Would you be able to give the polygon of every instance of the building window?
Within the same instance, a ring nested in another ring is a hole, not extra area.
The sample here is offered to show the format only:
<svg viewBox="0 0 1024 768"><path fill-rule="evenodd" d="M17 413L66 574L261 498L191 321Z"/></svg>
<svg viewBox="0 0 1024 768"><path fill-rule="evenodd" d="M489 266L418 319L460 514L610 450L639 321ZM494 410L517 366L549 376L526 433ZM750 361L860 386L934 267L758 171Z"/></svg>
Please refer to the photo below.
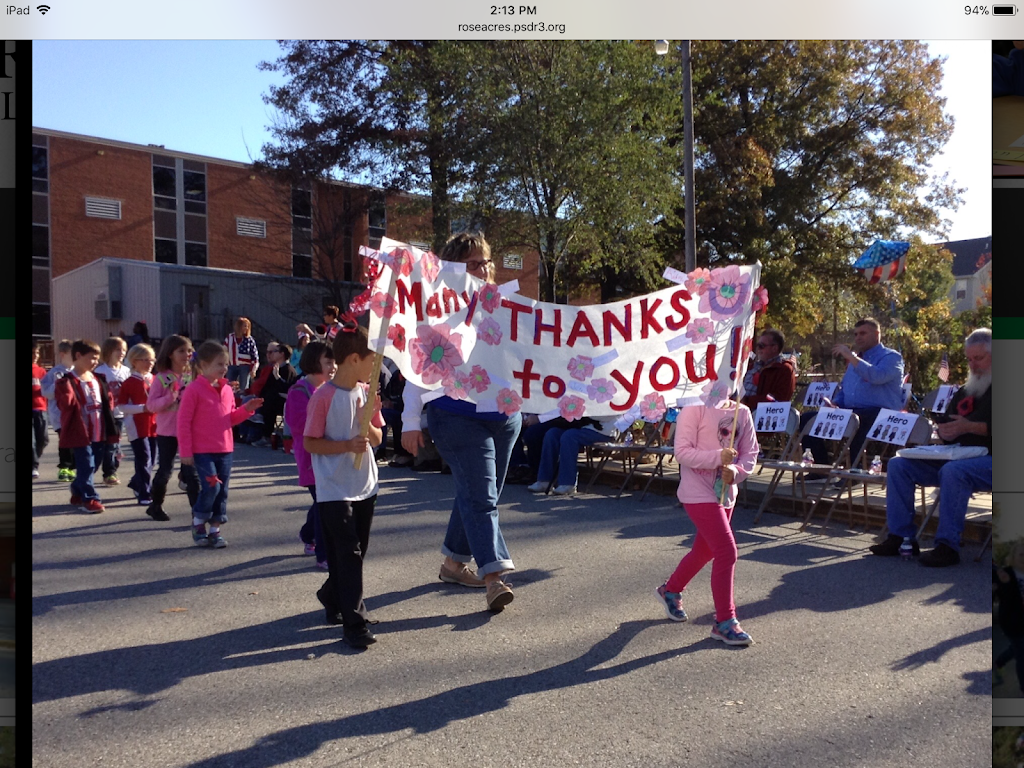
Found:
<svg viewBox="0 0 1024 768"><path fill-rule="evenodd" d="M293 258L292 273L293 277L306 278L312 278L312 257L308 255L298 254L293 254Z"/></svg>
<svg viewBox="0 0 1024 768"><path fill-rule="evenodd" d="M49 263L49 226L32 225L32 262L34 266L48 267Z"/></svg>
<svg viewBox="0 0 1024 768"><path fill-rule="evenodd" d="M299 187L292 187L292 275L296 277L311 278L313 274L312 263L312 209L311 190Z"/></svg>
<svg viewBox="0 0 1024 768"><path fill-rule="evenodd" d="M48 193L48 149L44 146L32 146L32 192Z"/></svg>
<svg viewBox="0 0 1024 768"><path fill-rule="evenodd" d="M966 299L967 294L966 290L957 290L956 294L956 298L958 301Z"/></svg>
<svg viewBox="0 0 1024 768"><path fill-rule="evenodd" d="M185 264L189 266L199 266L203 267L207 266L207 247L205 243L185 242Z"/></svg>
<svg viewBox="0 0 1024 768"><path fill-rule="evenodd" d="M202 266L208 266L208 254L206 164L194 161L154 154L152 158L153 186L154 257L157 262Z"/></svg>
<svg viewBox="0 0 1024 768"><path fill-rule="evenodd" d="M51 336L51 331L50 308L50 304L33 303L32 308L32 334L35 336Z"/></svg>
<svg viewBox="0 0 1024 768"><path fill-rule="evenodd" d="M266 221L240 217L236 217L236 235L261 238L266 238Z"/></svg>
<svg viewBox="0 0 1024 768"><path fill-rule="evenodd" d="M154 238L155 250L155 261L160 263L177 264L177 241Z"/></svg>
<svg viewBox="0 0 1024 768"><path fill-rule="evenodd" d="M374 194L370 202L368 208L368 226L369 246L375 249L379 249L381 240L386 234L386 203L383 194Z"/></svg>

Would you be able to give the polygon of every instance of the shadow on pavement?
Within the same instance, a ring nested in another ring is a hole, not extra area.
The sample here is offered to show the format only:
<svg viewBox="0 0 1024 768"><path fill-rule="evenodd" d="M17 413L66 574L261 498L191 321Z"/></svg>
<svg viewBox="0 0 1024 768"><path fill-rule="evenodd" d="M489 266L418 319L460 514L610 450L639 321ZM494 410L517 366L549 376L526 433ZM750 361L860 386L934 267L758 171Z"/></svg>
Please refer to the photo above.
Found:
<svg viewBox="0 0 1024 768"><path fill-rule="evenodd" d="M190 768L211 768L228 765L243 765L247 768L267 768L287 763L315 752L322 744L344 737L394 733L409 729L418 734L437 731L452 723L503 709L515 697L592 683L613 678L709 647L704 638L691 645L608 666L602 666L618 655L643 629L664 623L660 620L623 622L616 631L578 658L552 667L527 674L465 685L422 699L323 722L309 724L283 730L265 737L250 747L192 763Z"/></svg>

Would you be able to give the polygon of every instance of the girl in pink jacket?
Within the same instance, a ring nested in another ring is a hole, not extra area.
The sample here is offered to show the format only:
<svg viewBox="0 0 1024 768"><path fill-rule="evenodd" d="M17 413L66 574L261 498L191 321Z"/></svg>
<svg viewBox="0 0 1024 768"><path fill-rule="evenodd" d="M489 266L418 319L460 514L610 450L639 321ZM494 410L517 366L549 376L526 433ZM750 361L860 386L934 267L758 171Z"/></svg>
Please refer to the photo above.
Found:
<svg viewBox="0 0 1024 768"><path fill-rule="evenodd" d="M199 496L193 507L193 542L200 547L224 548L227 543L220 533L220 526L227 521L226 506L233 448L232 427L248 419L263 402L261 398L250 399L243 407L236 407L233 389L225 377L228 367L228 352L224 346L214 341L206 341L198 348L196 357L198 376L185 390L180 401L177 418L178 442L182 465L195 467L199 477Z"/></svg>
<svg viewBox="0 0 1024 768"><path fill-rule="evenodd" d="M681 604L681 593L696 574L712 559L711 587L716 613L716 622L711 631L711 637L731 645L750 645L753 641L738 623L733 596L737 548L731 527L731 518L736 496L736 486L752 473L759 449L750 410L745 406L727 399L714 405L684 407L677 418L674 453L679 465L681 478L677 495L697 530L693 546L666 582L654 591L670 619L682 622L688 618ZM735 441L730 449L730 442L734 421L736 425ZM725 489L724 503L721 502L723 485Z"/></svg>

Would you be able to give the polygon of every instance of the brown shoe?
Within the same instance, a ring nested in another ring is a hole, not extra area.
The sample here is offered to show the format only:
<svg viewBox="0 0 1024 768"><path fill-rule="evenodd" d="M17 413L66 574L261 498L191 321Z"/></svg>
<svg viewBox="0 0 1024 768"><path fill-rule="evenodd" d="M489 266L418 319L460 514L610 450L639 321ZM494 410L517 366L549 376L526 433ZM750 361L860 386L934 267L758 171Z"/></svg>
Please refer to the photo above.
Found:
<svg viewBox="0 0 1024 768"><path fill-rule="evenodd" d="M475 573L465 564L461 564L458 570L451 569L442 563L439 574L439 579L444 582L468 587L481 588L486 586L485 581L477 577Z"/></svg>
<svg viewBox="0 0 1024 768"><path fill-rule="evenodd" d="M513 592L507 584L500 580L496 580L488 584L486 596L488 610L495 613L502 611L507 604L511 603L514 597Z"/></svg>

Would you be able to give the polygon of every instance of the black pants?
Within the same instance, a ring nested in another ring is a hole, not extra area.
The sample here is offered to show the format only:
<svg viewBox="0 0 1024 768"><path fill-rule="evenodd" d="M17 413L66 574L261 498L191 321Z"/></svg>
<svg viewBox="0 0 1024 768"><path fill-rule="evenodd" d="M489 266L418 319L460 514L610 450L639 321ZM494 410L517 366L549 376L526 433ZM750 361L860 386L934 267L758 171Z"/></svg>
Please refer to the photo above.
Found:
<svg viewBox="0 0 1024 768"><path fill-rule="evenodd" d="M58 469L75 469L76 466L74 458L73 449L58 447ZM55 428L55 431L58 437L58 446L59 444L60 428Z"/></svg>
<svg viewBox="0 0 1024 768"><path fill-rule="evenodd" d="M176 436L165 436L157 435L158 468L152 484L152 496L154 504L162 505L166 495L167 486L173 472L175 459L178 448L178 442ZM199 481L197 472L194 466L182 465L181 472L186 483L190 510L195 506L199 493Z"/></svg>
<svg viewBox="0 0 1024 768"><path fill-rule="evenodd" d="M38 470L39 462L45 448L48 444L48 429L47 412L44 410L32 410L33 447L32 465L33 470Z"/></svg>
<svg viewBox="0 0 1024 768"><path fill-rule="evenodd" d="M366 626L369 615L363 600L363 562L366 555L376 496L360 501L318 501L317 505L326 546L326 556L329 567L329 576L323 586L324 593L333 604L332 609L341 614L346 629L359 629Z"/></svg>
<svg viewBox="0 0 1024 768"><path fill-rule="evenodd" d="M274 431L278 417L283 415L284 405L284 401L277 393L273 393L267 401L260 407L259 412L263 417L262 433L264 438L270 439Z"/></svg>

